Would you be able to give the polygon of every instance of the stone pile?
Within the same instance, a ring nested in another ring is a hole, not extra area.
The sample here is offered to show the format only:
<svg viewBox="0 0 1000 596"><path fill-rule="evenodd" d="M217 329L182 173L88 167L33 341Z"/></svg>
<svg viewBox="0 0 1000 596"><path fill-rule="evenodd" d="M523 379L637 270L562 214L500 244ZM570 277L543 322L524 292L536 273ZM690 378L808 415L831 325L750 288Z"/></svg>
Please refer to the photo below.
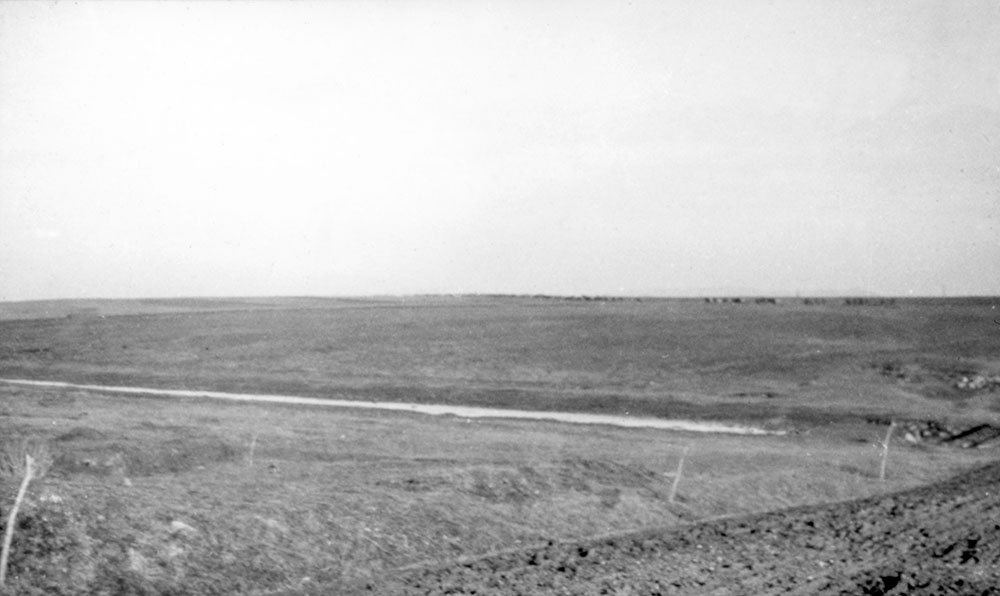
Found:
<svg viewBox="0 0 1000 596"><path fill-rule="evenodd" d="M968 390L972 391L985 389L991 391L1000 389L1000 375L995 375L991 376L976 374L969 376L963 376L958 379L955 386L960 389Z"/></svg>
<svg viewBox="0 0 1000 596"><path fill-rule="evenodd" d="M1000 428L989 424L981 424L962 428L950 427L934 421L907 421L900 423L902 435L906 441L917 444L921 443L954 446L962 448L983 448L1000 446Z"/></svg>

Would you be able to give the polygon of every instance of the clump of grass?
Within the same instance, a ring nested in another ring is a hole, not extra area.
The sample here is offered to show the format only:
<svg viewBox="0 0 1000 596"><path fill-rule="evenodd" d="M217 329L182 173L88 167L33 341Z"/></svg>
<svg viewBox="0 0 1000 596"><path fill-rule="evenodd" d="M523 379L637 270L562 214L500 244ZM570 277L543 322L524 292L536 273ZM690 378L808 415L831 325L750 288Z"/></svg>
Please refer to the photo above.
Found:
<svg viewBox="0 0 1000 596"><path fill-rule="evenodd" d="M40 483L52 469L53 461L48 442L41 439L0 440L0 502L13 501L12 508L4 510L5 515L0 521L0 532L3 536L0 566L2 578L0 582L0 593L23 594L46 594L66 596L89 593L98 567L84 521L65 497L52 491L50 485L38 491ZM15 496L13 489L18 486Z"/></svg>
<svg viewBox="0 0 1000 596"><path fill-rule="evenodd" d="M0 481L4 485L19 481L25 477L29 467L28 458L32 461L33 478L39 479L45 476L53 462L52 456L47 441L22 439L17 441L0 442Z"/></svg>

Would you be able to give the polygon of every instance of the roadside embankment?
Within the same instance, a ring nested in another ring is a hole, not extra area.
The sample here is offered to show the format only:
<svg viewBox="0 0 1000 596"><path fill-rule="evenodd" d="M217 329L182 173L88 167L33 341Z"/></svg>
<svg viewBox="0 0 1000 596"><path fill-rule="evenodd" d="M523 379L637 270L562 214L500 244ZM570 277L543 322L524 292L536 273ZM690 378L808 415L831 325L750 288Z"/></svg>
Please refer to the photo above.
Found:
<svg viewBox="0 0 1000 596"><path fill-rule="evenodd" d="M738 518L719 519L676 528L568 543L560 543L447 564L406 570L382 584L365 587L372 594L570 594L954 594L1000 594L1000 462L970 471L941 483L902 492L832 505L803 507Z"/></svg>

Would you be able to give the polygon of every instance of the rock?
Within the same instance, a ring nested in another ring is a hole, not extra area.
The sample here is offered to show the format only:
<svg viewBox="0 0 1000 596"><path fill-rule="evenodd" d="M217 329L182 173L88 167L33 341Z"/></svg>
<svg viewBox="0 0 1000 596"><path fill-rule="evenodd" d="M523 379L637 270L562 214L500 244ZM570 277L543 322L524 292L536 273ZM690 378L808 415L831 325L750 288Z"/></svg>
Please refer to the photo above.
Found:
<svg viewBox="0 0 1000 596"><path fill-rule="evenodd" d="M146 576L149 565L147 559L139 552L132 548L128 548L129 568L130 570L143 576Z"/></svg>
<svg viewBox="0 0 1000 596"><path fill-rule="evenodd" d="M193 527L179 520L173 520L170 525L170 531L172 535L183 535L188 536L197 534L197 530Z"/></svg>
<svg viewBox="0 0 1000 596"><path fill-rule="evenodd" d="M172 560L182 556L185 552L183 548L176 544L168 544L164 554L168 560Z"/></svg>
<svg viewBox="0 0 1000 596"><path fill-rule="evenodd" d="M287 533L288 529L285 525L278 521L274 519L257 516L257 519L264 525L268 528L276 531L282 533Z"/></svg>
<svg viewBox="0 0 1000 596"><path fill-rule="evenodd" d="M46 492L41 496L39 500L44 503L50 503L57 504L63 502L64 499L59 495L51 492Z"/></svg>

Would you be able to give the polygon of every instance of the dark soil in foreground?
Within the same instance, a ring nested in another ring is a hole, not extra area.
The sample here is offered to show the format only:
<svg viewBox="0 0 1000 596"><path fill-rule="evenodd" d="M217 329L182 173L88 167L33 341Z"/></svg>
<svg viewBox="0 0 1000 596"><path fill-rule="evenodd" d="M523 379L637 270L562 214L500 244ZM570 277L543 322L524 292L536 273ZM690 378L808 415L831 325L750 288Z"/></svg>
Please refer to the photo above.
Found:
<svg viewBox="0 0 1000 596"><path fill-rule="evenodd" d="M717 519L684 527L536 547L442 565L407 569L378 585L369 585L359 591L375 594L506 594L628 594L632 595L685 594L1000 594L1000 461L935 485L868 499L823 506L802 507L739 518Z"/></svg>

